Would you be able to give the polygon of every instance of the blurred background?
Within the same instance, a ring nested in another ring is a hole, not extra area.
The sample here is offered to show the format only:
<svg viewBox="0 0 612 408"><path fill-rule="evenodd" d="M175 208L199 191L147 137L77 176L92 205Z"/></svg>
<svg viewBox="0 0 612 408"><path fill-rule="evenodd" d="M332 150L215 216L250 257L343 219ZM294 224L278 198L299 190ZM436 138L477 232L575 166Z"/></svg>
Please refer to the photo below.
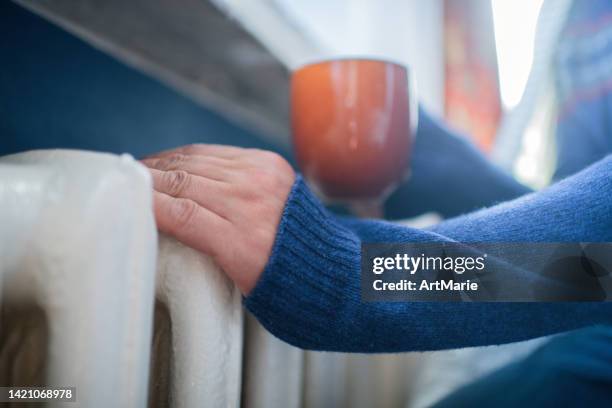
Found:
<svg viewBox="0 0 612 408"><path fill-rule="evenodd" d="M183 0L178 3L168 0L99 1L23 0L3 3L0 45L3 56L0 103L1 154L37 148L68 147L131 153L138 156L172 146L196 141L258 146L275 150L289 156L288 107L288 83L290 70L313 60L336 56L369 56L385 58L407 64L416 74L420 103L474 140L480 148L527 183L537 187L548 182L552 164L544 146L547 135L547 117L521 118L519 131L505 123L522 99L533 62L537 19L543 0L504 1L494 0L370 1L366 0L306 1L272 0ZM546 87L541 83L529 95L546 101Z"/></svg>
<svg viewBox="0 0 612 408"><path fill-rule="evenodd" d="M549 51L569 1L559 0L547 9L542 0L378 0L293 1L287 0L105 0L20 0L0 3L0 49L0 155L40 148L74 148L132 154L137 157L182 144L201 142L256 147L278 151L293 162L290 145L288 91L291 70L316 59L341 56L368 56L389 59L406 64L416 75L420 104L474 142L483 152L522 181L536 188L549 183L554 165L553 139L555 106L552 79L545 71L553 52ZM501 347L378 357L327 355L325 362L309 359L313 376L305 390L319 390L332 406L365 406L386 400L388 406L426 406L452 389L533 348L533 342Z"/></svg>

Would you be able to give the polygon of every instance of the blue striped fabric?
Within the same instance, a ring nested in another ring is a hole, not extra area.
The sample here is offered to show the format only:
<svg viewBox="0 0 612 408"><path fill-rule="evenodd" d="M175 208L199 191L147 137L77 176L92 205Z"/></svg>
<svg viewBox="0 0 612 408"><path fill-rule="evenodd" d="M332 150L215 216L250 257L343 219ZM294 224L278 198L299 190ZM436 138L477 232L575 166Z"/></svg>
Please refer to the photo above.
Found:
<svg viewBox="0 0 612 408"><path fill-rule="evenodd" d="M612 3L608 0L576 0L573 4L555 54L554 68L559 109L557 128L558 165L554 178L559 180L578 171L612 151L611 121L612 117Z"/></svg>

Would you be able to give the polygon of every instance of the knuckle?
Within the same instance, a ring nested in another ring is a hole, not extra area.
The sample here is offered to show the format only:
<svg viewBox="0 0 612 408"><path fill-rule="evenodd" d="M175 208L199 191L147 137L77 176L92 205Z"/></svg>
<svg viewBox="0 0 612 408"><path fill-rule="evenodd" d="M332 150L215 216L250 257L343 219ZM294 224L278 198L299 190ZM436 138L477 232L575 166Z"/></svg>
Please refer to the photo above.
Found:
<svg viewBox="0 0 612 408"><path fill-rule="evenodd" d="M184 146L182 150L183 152L189 154L193 154L197 153L206 146L204 145L206 144L198 143L195 143Z"/></svg>
<svg viewBox="0 0 612 408"><path fill-rule="evenodd" d="M187 156L183 154L179 153L174 153L161 160L159 164L162 170L175 170L179 168L181 164L185 162Z"/></svg>
<svg viewBox="0 0 612 408"><path fill-rule="evenodd" d="M195 220L197 213L198 209L198 205L194 201L187 199L177 199L174 203L172 210L172 217L174 221L175 229L179 230L183 229L192 225Z"/></svg>
<svg viewBox="0 0 612 408"><path fill-rule="evenodd" d="M169 195L174 196L178 196L185 192L191 182L191 177L186 171L178 170L172 170L164 173L164 183L166 186Z"/></svg>

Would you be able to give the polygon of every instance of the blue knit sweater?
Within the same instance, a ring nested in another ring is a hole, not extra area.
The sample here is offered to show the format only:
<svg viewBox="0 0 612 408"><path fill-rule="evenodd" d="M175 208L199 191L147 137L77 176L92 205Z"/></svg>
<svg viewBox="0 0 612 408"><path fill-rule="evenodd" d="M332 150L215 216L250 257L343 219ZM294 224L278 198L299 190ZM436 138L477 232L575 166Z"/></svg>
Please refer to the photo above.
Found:
<svg viewBox="0 0 612 408"><path fill-rule="evenodd" d="M580 242L612 240L612 162L612 146L609 129L610 101L609 70L591 69L609 62L609 47L600 47L597 38L586 42L572 27L597 18L605 19L611 7L608 0L576 1L562 42L566 48L556 66L563 113L557 125L558 164L555 179L570 176L596 160L601 160L589 168L542 191L535 193L492 165L466 139L454 133L421 109L419 113L419 125L411 167L412 177L392 195L384 207L387 218L402 218L428 211L436 211L447 217L467 214L444 222L426 231L407 228L384 222L337 218L327 212L311 194L301 179L297 180L287 204L273 252L262 278L246 301L246 305L272 333L300 347L327 350L375 352L426 350L505 343L521 340L598 323L612 323L612 303L494 303L365 303L360 300L360 242L403 242L453 240L468 242Z"/></svg>
<svg viewBox="0 0 612 408"><path fill-rule="evenodd" d="M587 169L540 192L528 194L511 201L443 222L428 230L415 229L380 221L336 217L326 210L309 190L301 177L297 178L287 202L269 263L257 285L245 300L245 305L271 333L296 346L309 349L351 352L388 352L441 349L496 344L523 340L598 323L612 323L612 303L470 303L408 302L404 303L362 302L360 288L360 246L362 242L471 241L573 242L584 241L612 241L612 156L608 156Z"/></svg>

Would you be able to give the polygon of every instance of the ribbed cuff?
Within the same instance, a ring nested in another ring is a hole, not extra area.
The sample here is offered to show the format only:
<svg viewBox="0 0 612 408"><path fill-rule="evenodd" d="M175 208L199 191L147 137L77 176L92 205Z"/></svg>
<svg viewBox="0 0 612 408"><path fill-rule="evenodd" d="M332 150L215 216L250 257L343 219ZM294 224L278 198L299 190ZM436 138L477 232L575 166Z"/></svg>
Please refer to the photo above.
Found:
<svg viewBox="0 0 612 408"><path fill-rule="evenodd" d="M269 331L287 342L303 348L320 348L342 331L342 305L355 296L359 297L359 279L360 243L355 234L336 222L309 190L302 177L298 176L288 198L270 259L260 279L245 301L245 305Z"/></svg>

